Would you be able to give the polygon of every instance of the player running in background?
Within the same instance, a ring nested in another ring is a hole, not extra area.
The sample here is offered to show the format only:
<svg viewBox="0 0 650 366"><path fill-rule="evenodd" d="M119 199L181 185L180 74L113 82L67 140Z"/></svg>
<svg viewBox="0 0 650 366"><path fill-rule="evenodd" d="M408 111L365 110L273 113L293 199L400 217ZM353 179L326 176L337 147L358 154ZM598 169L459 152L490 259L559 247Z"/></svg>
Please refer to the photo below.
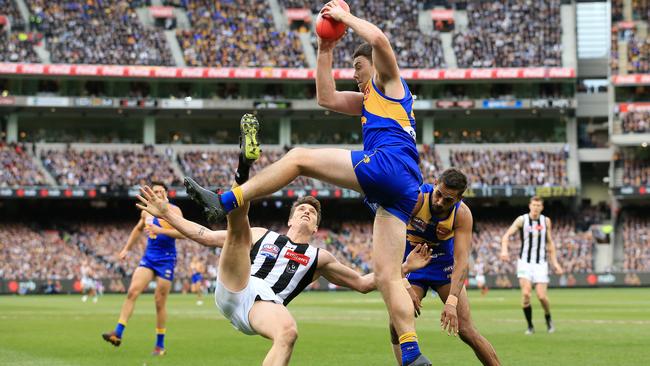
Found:
<svg viewBox="0 0 650 366"><path fill-rule="evenodd" d="M203 189L191 179L186 178L187 193L198 203L205 206L209 221L220 221L228 213L250 201L269 195L286 186L298 176L307 176L363 193L368 201L379 204L373 227L373 260L375 264L377 286L382 296L399 335L404 365L432 365L421 353L416 336L413 305L403 285L400 268L407 222L415 206L422 181L415 133L416 125L413 110L413 97L405 81L400 76L397 60L387 37L378 27L347 12L334 0L326 4L321 13L343 23L366 41L354 53L353 65L355 70L354 77L360 92L337 91L332 74L333 50L338 42L319 39L316 82L318 105L337 112L361 117L364 148L360 151L330 148L326 149L294 148L281 159L263 170L248 182L221 195Z"/></svg>
<svg viewBox="0 0 650 366"><path fill-rule="evenodd" d="M192 260L190 264L191 280L191 292L196 293L197 295L197 305L199 306L203 305L203 280L204 282L203 275L205 272L205 266L203 262L199 258L195 256Z"/></svg>
<svg viewBox="0 0 650 366"><path fill-rule="evenodd" d="M433 250L431 262L426 266L407 275L407 279L412 286L416 295L416 312L420 313L420 302L426 295L429 288L436 291L444 305L440 320L442 329L460 338L473 349L478 359L485 365L500 365L499 360L494 349L487 339L480 334L473 324L467 293L464 284L468 275L473 219L470 209L461 201L467 186L467 178L459 169L451 168L444 171L434 185L426 184L422 186L415 212L411 218L407 227L405 257L418 245L426 245ZM398 364L402 365L398 336L391 323L391 340Z"/></svg>
<svg viewBox="0 0 650 366"><path fill-rule="evenodd" d="M258 227L250 228L248 218L249 203L229 214L227 230L213 231L183 218L168 208L168 204L145 187L142 191L141 202L138 207L164 219L190 239L207 246L222 247L215 299L218 308L234 327L245 334L252 335L258 334L273 341L272 346L263 362L264 366L288 364L297 338L297 324L286 306L311 283L322 276L332 283L365 293L376 288L373 273L363 276L342 264L329 252L309 244L317 230L321 219L320 203L312 196L303 197L294 202L288 220L288 231L286 235ZM420 245L400 268L401 273L425 266L430 258L429 251ZM259 155L259 148L251 154L241 153L240 163L235 180L237 185L244 183L249 174L250 165ZM251 133L251 128L257 128L252 116L245 116L242 120L243 129Z"/></svg>
<svg viewBox="0 0 650 366"><path fill-rule="evenodd" d="M164 343L167 316L166 303L172 284L176 262L176 239L185 237L173 228L163 219L151 215L142 210L140 219L132 231L125 246L119 254L119 258L123 260L127 258L128 252L139 239L145 230L147 235L147 245L143 256L132 276L126 299L123 304L117 324L114 330L102 335L103 339L117 347L121 344L124 330L133 312L137 298L142 293L152 280L156 280L155 298L156 314L156 343L152 355L164 355L166 351ZM167 193L167 188L162 182L152 182L152 191L160 200L168 202ZM169 209L182 217L182 211L176 206L169 204Z"/></svg>
<svg viewBox="0 0 650 366"><path fill-rule="evenodd" d="M81 280L80 282L82 290L82 302L86 302L89 296L93 296L93 303L97 303L98 301L97 285L94 272L88 261L84 260L82 263L80 270Z"/></svg>
<svg viewBox="0 0 650 366"><path fill-rule="evenodd" d="M484 268L485 267L483 261L481 257L477 256L475 260L474 267L474 273L477 284L477 286L480 291L482 296L485 296L489 290L488 286L487 286L485 277Z"/></svg>
<svg viewBox="0 0 650 366"><path fill-rule="evenodd" d="M563 271L557 260L556 251L551 232L551 219L542 214L543 208L543 199L535 196L530 199L529 206L529 213L517 217L513 223L501 239L501 250L500 259L505 262L510 260L508 251L509 237L519 232L521 240L521 245L517 263L517 271L522 297L522 305L528 327L524 334L529 335L535 334L532 319L532 309L530 301L532 287L534 283L537 296L544 310L548 334L556 331L551 318L550 305L547 295L547 288L549 280L547 258L549 258L557 274L562 274Z"/></svg>

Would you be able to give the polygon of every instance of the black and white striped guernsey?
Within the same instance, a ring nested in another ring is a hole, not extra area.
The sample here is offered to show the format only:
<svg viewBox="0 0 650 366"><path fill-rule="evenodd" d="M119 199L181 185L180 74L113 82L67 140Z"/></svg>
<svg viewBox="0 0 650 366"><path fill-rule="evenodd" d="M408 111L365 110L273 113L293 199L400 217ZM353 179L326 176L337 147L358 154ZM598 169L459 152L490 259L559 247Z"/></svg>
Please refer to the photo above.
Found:
<svg viewBox="0 0 650 366"><path fill-rule="evenodd" d="M522 215L523 221L523 225L520 230L521 244L519 259L527 263L545 264L547 263L546 252L546 239L547 235L546 218L544 215L540 215L537 219L533 220L529 214Z"/></svg>
<svg viewBox="0 0 650 366"><path fill-rule="evenodd" d="M293 243L287 236L268 230L265 235L255 243L250 252L251 268L251 275L265 281L282 301L285 306L312 282L317 265L319 249L308 244Z"/></svg>

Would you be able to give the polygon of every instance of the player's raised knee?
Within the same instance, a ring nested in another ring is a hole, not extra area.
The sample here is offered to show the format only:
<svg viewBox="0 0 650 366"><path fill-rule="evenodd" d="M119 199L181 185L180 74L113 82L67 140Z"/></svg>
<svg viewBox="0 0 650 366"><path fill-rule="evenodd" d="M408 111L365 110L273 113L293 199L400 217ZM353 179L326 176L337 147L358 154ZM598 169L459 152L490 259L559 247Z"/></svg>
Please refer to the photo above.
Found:
<svg viewBox="0 0 650 366"><path fill-rule="evenodd" d="M298 331L297 326L295 324L283 326L281 330L279 331L277 336L274 342L282 344L289 347L293 347L298 338Z"/></svg>

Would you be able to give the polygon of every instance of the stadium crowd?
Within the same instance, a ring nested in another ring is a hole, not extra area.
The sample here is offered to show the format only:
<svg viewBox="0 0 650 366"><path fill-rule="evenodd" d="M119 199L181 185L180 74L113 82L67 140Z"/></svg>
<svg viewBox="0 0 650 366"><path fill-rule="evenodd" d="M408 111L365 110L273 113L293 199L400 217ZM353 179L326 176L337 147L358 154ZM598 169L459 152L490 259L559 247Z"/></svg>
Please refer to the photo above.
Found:
<svg viewBox="0 0 650 366"><path fill-rule="evenodd" d="M44 173L33 160L34 156L29 151L26 145L22 144L6 144L0 140L0 188L41 185L47 184L47 180Z"/></svg>
<svg viewBox="0 0 650 366"><path fill-rule="evenodd" d="M50 150L40 153L44 165L60 185L81 186L98 186L127 187L148 184L152 181L158 181L170 185L180 185L180 178L174 169L169 158L155 152L152 147L145 146L143 150L123 150L107 151L66 149L65 151L57 150Z"/></svg>
<svg viewBox="0 0 650 366"><path fill-rule="evenodd" d="M650 271L650 220L647 215L630 213L625 216L623 220L623 226L624 258L623 269L630 272L641 271L645 272Z"/></svg>
<svg viewBox="0 0 650 366"><path fill-rule="evenodd" d="M453 44L458 66L466 68L489 67L500 67L561 66L562 52L561 34L562 30L560 12L561 0L537 0L524 2L516 0L506 1L492 1L468 2L467 11L469 24L467 30L458 32L454 35Z"/></svg>
<svg viewBox="0 0 650 366"><path fill-rule="evenodd" d="M621 126L624 133L646 133L650 132L650 112L628 112L623 115L621 119Z"/></svg>
<svg viewBox="0 0 650 366"><path fill-rule="evenodd" d="M0 0L0 16L6 17L13 31L20 30L24 30L25 24L21 15L18 8L14 2L14 0ZM2 33L3 24L0 24L0 33Z"/></svg>
<svg viewBox="0 0 650 366"><path fill-rule="evenodd" d="M236 0L226 1L190 0L181 2L192 25L191 30L177 30L177 39L183 51L185 61L188 66L239 67L306 67L305 58L299 38L295 32L284 32L275 28L270 6L266 0Z"/></svg>
<svg viewBox="0 0 650 366"><path fill-rule="evenodd" d="M567 167L567 154L564 150L555 152L539 150L509 150L505 151L493 150L451 150L450 155L451 165L460 169L468 176L471 187L477 188L489 185L540 185L545 186L564 185L568 184Z"/></svg>
<svg viewBox="0 0 650 366"><path fill-rule="evenodd" d="M91 0L83 2L58 0L25 0L31 12L30 20L32 29L44 33L52 63L112 64L119 65L142 65L161 66L174 64L171 52L162 31L145 28L138 18L135 8L148 5L148 1L140 0L133 1L117 0Z"/></svg>

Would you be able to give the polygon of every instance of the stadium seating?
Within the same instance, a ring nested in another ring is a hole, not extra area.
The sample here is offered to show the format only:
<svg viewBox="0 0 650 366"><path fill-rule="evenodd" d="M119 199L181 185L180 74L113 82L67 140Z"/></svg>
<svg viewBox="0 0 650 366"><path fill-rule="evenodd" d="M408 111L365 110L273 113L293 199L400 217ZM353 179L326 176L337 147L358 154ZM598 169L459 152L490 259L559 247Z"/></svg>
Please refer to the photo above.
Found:
<svg viewBox="0 0 650 366"><path fill-rule="evenodd" d="M561 66L562 55L560 6L561 0L538 0L525 2L515 0L493 1L468 2L467 11L469 23L467 30L458 32L454 35L453 45L459 67L471 68L490 67L506 67Z"/></svg>
<svg viewBox="0 0 650 366"><path fill-rule="evenodd" d="M0 188L13 187L43 185L47 184L45 173L33 162L33 155L29 153L26 145L12 144L7 145L0 141Z"/></svg>
<svg viewBox="0 0 650 366"><path fill-rule="evenodd" d="M564 185L568 184L567 167L567 154L563 151L554 152L538 150L509 150L505 151L493 150L456 150L450 152L450 159L451 165L460 169L469 176L470 186L477 188L488 185L541 185L545 186Z"/></svg>
<svg viewBox="0 0 650 366"><path fill-rule="evenodd" d="M81 186L97 186L126 187L148 184L152 181L159 181L171 186L181 184L180 178L174 171L169 158L154 152L152 148L146 147L142 150L137 151L131 150L103 151L91 150L80 150L68 149L64 151L54 150L42 152L41 157L44 165L60 185Z"/></svg>
<svg viewBox="0 0 650 366"><path fill-rule="evenodd" d="M300 41L294 32L283 32L275 29L270 8L266 0L247 1L243 0L221 1L190 0L182 2L192 26L191 30L179 30L176 35L184 54L185 61L188 66L241 67L306 67L305 59Z"/></svg>
<svg viewBox="0 0 650 366"><path fill-rule="evenodd" d="M624 250L625 258L624 256L623 270L627 272L650 272L650 219L645 215L637 213L630 213L624 216L622 230L623 236Z"/></svg>
<svg viewBox="0 0 650 366"><path fill-rule="evenodd" d="M641 186L650 184L650 162L646 159L641 159L630 156L623 155L623 158L619 162L623 169L623 186Z"/></svg>
<svg viewBox="0 0 650 366"><path fill-rule="evenodd" d="M44 33L47 43L47 48L50 53L51 62L56 63L108 64L123 65L147 65L158 66L174 64L169 47L162 32L158 30L146 29L137 17L136 8L148 5L147 1L140 0L134 1L112 0L102 1L72 2L60 0L25 0L31 11L32 28Z"/></svg>

